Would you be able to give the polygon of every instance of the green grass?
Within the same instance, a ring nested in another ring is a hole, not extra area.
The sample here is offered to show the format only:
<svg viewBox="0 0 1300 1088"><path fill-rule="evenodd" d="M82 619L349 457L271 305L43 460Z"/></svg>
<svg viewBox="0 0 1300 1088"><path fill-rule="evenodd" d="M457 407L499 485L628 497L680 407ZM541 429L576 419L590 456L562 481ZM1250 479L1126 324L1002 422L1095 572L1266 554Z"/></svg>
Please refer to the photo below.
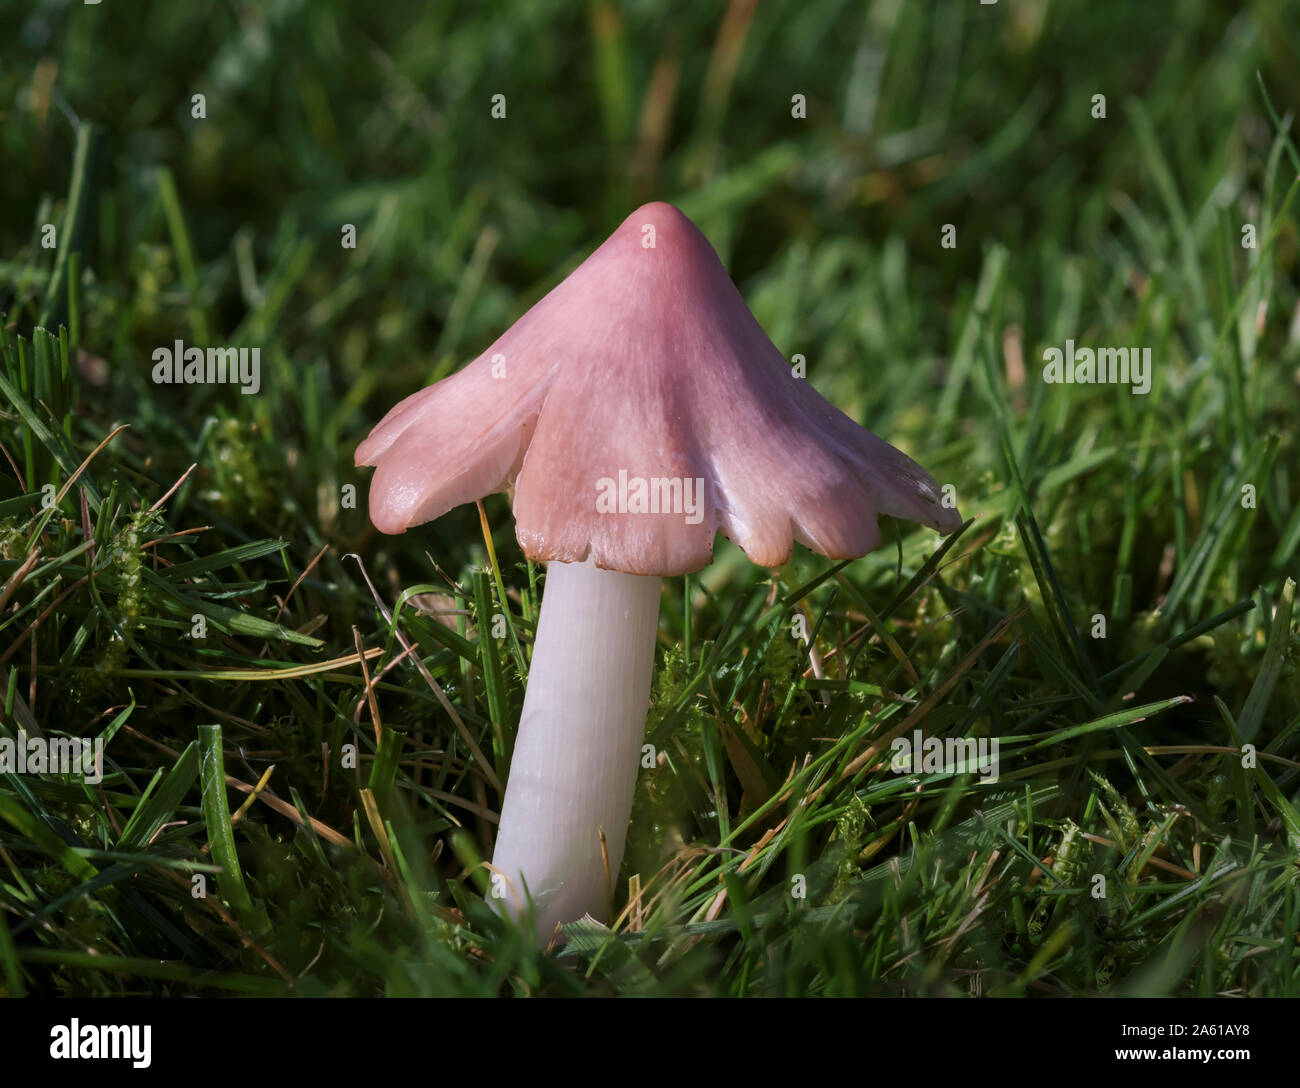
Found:
<svg viewBox="0 0 1300 1088"><path fill-rule="evenodd" d="M1182 0L1163 5L1057 0L675 5L549 2L487 7L315 0L310 4L12 4L0 17L0 732L103 738L103 784L52 775L0 774L0 992L12 994L1186 994L1300 995L1300 687L1294 589L1300 533L1300 255L1291 113L1300 97L1300 20L1283 5ZM640 894L615 928L576 924L558 953L495 917L481 899L545 572L522 561L505 498L464 509L396 539L371 530L354 446L393 402L470 360L646 199L672 199L709 235L769 335L828 399L952 484L969 525L951 540L887 521L881 551L840 565L802 551L779 573L754 568L728 543L705 572L666 582L649 740L661 759L640 778L617 906ZM152 350L177 340L261 349L262 391L151 383ZM1153 390L1043 383L1043 351L1066 343L1152 348ZM889 740L917 728L932 736L1000 738L1002 775L891 773ZM791 634L802 615L817 656Z"/></svg>

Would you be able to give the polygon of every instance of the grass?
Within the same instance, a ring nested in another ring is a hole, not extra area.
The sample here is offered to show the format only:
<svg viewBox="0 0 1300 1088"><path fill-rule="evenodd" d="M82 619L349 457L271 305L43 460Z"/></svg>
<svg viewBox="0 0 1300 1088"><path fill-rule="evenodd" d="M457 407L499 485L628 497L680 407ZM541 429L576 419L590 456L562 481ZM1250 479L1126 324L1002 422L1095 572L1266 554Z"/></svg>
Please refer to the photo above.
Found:
<svg viewBox="0 0 1300 1088"><path fill-rule="evenodd" d="M1300 519L1297 148L1290 133L1300 24L1282 5L1226 2L800 3L682 5L520 3L499 11L325 0L306 5L18 5L0 18L0 686L0 733L103 738L104 779L0 773L0 991L12 994L1300 995L1300 700L1294 586ZM373 532L352 449L389 405L474 357L644 199L672 199L706 231L767 331L826 397L951 484L969 524L950 540L888 522L880 552L840 565L802 551L781 571L756 570L728 543L706 571L666 583L648 738L659 759L641 774L613 927L577 923L557 951L496 918L480 901L545 572L523 562L502 496L395 539ZM261 391L152 383L152 351L177 341L260 349ZM1150 347L1152 391L1040 381L1044 350L1081 345ZM1000 738L1002 774L890 772L890 742L919 728L932 737Z"/></svg>

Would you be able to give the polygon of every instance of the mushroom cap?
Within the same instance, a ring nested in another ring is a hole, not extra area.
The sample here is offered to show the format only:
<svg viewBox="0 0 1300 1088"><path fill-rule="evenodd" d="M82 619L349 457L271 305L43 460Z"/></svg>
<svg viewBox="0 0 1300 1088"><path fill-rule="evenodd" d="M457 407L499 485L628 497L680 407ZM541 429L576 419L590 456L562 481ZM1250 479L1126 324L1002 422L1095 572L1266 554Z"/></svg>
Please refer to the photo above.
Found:
<svg viewBox="0 0 1300 1088"><path fill-rule="evenodd" d="M877 513L887 513L951 533L962 523L957 511L940 504L936 483L918 464L835 409L801 378L763 332L705 237L677 208L654 202L635 211L595 252L463 370L399 402L356 449L356 463L377 468L370 491L370 519L384 533L399 533L492 492L511 489L518 544L532 561L594 562L600 567L646 576L693 572L711 563L715 535L720 530L760 566L778 566L790 558L794 540L834 560L862 556L879 544Z"/></svg>

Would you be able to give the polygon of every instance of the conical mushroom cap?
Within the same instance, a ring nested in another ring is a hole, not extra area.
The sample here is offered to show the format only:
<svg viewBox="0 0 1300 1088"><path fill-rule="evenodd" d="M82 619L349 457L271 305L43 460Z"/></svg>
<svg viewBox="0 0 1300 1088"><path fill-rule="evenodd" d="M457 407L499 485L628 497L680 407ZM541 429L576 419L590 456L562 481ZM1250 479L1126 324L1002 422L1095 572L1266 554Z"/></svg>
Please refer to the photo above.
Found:
<svg viewBox="0 0 1300 1088"><path fill-rule="evenodd" d="M778 566L790 557L794 540L833 559L861 556L878 545L877 513L891 514L949 533L961 524L956 510L941 506L935 481L911 459L853 422L799 378L759 326L707 240L675 206L652 202L633 213L586 261L511 326L486 352L459 372L407 398L390 411L356 450L356 464L377 467L369 498L372 522L383 532L398 533L482 496L513 487L517 539L534 562L593 560L603 568L644 575L676 575L710 564L715 535L719 530L762 566Z"/></svg>

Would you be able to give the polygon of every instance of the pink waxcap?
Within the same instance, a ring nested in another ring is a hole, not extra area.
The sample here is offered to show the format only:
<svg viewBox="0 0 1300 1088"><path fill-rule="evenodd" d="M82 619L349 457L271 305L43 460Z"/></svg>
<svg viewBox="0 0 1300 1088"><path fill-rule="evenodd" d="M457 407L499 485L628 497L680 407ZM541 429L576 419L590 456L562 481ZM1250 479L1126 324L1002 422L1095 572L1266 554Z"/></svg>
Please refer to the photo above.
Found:
<svg viewBox="0 0 1300 1088"><path fill-rule="evenodd" d="M878 545L878 512L912 520L946 533L962 524L957 510L941 506L936 483L917 463L850 420L799 378L759 326L707 240L678 208L653 202L631 214L606 242L465 369L401 401L356 450L356 464L377 467L370 494L370 517L380 531L396 534L487 494L512 488L517 538L526 556L538 562L594 560L599 567L644 575L676 575L709 565L717 531L736 542L757 565L778 566L790 557L795 540L833 560L861 556Z"/></svg>

